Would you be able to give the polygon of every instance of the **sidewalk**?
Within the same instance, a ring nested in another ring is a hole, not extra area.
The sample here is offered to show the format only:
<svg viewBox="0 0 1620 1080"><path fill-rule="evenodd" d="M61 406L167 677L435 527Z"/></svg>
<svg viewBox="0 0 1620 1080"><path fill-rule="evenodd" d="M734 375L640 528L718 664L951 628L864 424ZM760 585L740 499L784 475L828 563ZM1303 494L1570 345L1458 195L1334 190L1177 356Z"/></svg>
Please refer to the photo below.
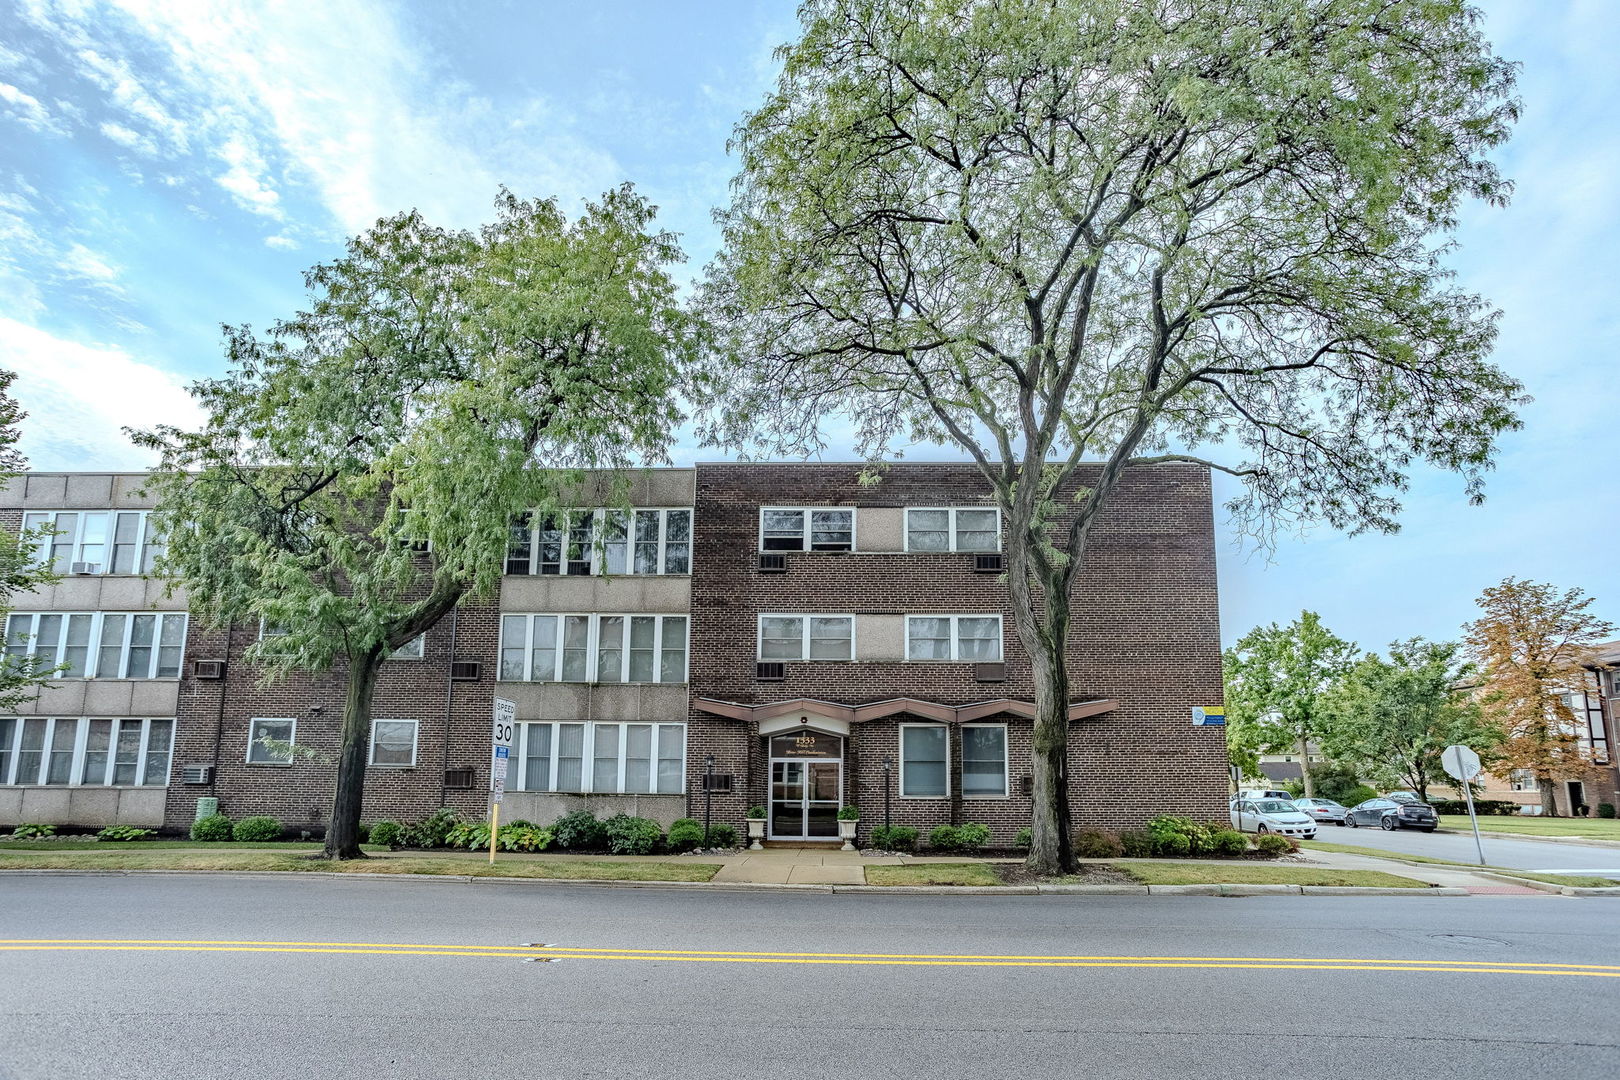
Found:
<svg viewBox="0 0 1620 1080"><path fill-rule="evenodd" d="M1462 868L1433 864L1418 864L1353 854L1315 850L1302 850L1295 858L1317 865L1340 870L1378 870L1424 882L1438 887L1467 889L1470 894L1491 895L1530 895L1546 891L1506 882L1499 877Z"/></svg>

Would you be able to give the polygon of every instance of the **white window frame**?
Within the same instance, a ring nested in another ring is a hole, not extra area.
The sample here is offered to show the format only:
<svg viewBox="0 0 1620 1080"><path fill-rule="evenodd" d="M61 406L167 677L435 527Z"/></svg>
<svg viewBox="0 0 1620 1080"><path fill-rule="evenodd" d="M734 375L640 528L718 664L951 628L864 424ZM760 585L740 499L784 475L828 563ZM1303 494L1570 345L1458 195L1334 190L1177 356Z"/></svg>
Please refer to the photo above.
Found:
<svg viewBox="0 0 1620 1080"><path fill-rule="evenodd" d="M687 722L681 721L642 720L597 722L565 719L541 721L520 721L517 725L519 732L514 744L515 767L511 775L512 785L508 790L553 793L652 795L678 795L685 792L686 776ZM649 777L653 790L649 792L629 792L624 790L628 747L628 728L635 725L651 726ZM582 724L581 787L562 792L556 787L559 759L559 726ZM618 727L615 790L601 791L594 786L596 733L599 727ZM665 728L679 728L681 774L673 791L663 791L658 788L658 764L662 757ZM541 726L550 727L550 751L543 788L532 786L528 771L528 742L532 729Z"/></svg>
<svg viewBox="0 0 1620 1080"><path fill-rule="evenodd" d="M967 801L1005 799L1010 797L1010 743L1008 725L993 723L970 723L961 726L962 738L961 769L963 776L962 784L963 790L962 798ZM983 793L969 794L966 789L966 732L971 729L982 730L997 729L1001 731L1002 790L998 793Z"/></svg>
<svg viewBox="0 0 1620 1080"><path fill-rule="evenodd" d="M898 726L897 743L897 757L899 765L899 799L933 800L950 799L952 790L951 777L950 733L948 725L939 723L902 723ZM907 795L906 783L905 731L909 729L924 729L944 732L945 737L944 772L944 791L938 795Z"/></svg>
<svg viewBox="0 0 1620 1080"><path fill-rule="evenodd" d="M379 717L373 718L368 751L368 767L383 769L404 769L416 767L419 738L420 722L415 719ZM412 734L411 741L411 754L409 762L403 763L392 762L380 763L375 760L378 725L383 723L404 724L411 725Z"/></svg>
<svg viewBox="0 0 1620 1080"><path fill-rule="evenodd" d="M564 658L563 637L567 618L587 619L585 679L568 681L571 685L601 684L600 671L601 619L620 618L626 620L620 650L620 678L607 684L686 686L690 678L690 647L692 619L689 613L658 612L546 613L502 612L497 645L496 672L498 682L561 683ZM654 620L653 658L655 675L661 676L665 638L668 620L684 619L681 647L683 652L682 678L678 680L655 679L651 682L629 683L631 652L629 645L630 619L649 618ZM537 678L533 672L535 624L538 619L557 619L556 646L551 678ZM526 619L523 670L522 679L505 679L502 663L507 647L506 628L509 617Z"/></svg>
<svg viewBox="0 0 1620 1080"><path fill-rule="evenodd" d="M111 787L166 787L173 768L173 750L177 723L174 717L44 716L0 716L13 724L5 745L0 745L0 785L55 788L70 787L100 788ZM117 761L118 738L122 726L128 723L140 724L140 742L136 755L133 784L111 784ZM106 760L102 768L100 781L89 781L84 776L89 732L94 721L106 721L111 725ZM42 782L48 771L53 752L64 752L54 745L59 721L71 721L75 726L70 741L69 781L65 784L48 784ZM18 776L23 730L27 721L40 721L44 726L44 738L41 744L39 767L31 781ZM163 754L166 759L163 783L147 784L145 779L152 754ZM153 722L169 724L167 747L154 746L152 740Z"/></svg>
<svg viewBox="0 0 1620 1080"><path fill-rule="evenodd" d="M904 551L926 554L939 554L963 552L998 552L1002 550L1002 522L999 506L918 506L905 508L904 533ZM958 542L958 515L959 511L987 511L995 514L995 542L994 548L969 548L960 546ZM945 512L947 516L947 547L943 549L914 549L911 544L911 515L915 512Z"/></svg>
<svg viewBox="0 0 1620 1080"><path fill-rule="evenodd" d="M1003 617L999 612L953 614L941 613L910 613L905 616L905 656L908 663L943 663L950 662L973 663L999 663L1005 660L1005 629ZM950 656L945 658L913 658L911 654L912 619L948 619L950 626ZM997 627L996 640L998 645L997 656L986 658L974 658L966 659L961 656L961 646L959 620L964 619L995 619Z"/></svg>
<svg viewBox="0 0 1620 1080"><path fill-rule="evenodd" d="M28 644L22 655L32 656L45 655L38 650L39 623L43 617L58 616L62 618L62 631L54 648L53 666L64 664L68 647L68 628L72 617L88 617L90 627L83 675L52 675L52 679L90 680L122 679L142 681L162 681L177 680L183 675L189 615L185 612L137 611L10 611L0 621L0 648L9 653L13 620L26 621ZM155 619L147 674L129 674L128 669L135 616L150 616ZM104 622L108 616L124 618L116 672L104 673L100 670ZM174 675L158 676L164 628L171 619L180 623L180 654Z"/></svg>
<svg viewBox="0 0 1620 1080"><path fill-rule="evenodd" d="M105 517L106 527L103 556L100 570L80 572L101 576L145 577L148 548L155 548L160 552L167 547L153 535L150 510L107 508L79 509L25 510L22 529L29 530L49 525L53 533L64 531L55 529L57 520L63 514L77 515L72 535L68 538L69 556L61 572L71 575L73 564L88 562L83 556L86 523L91 516ZM113 571L113 556L118 518L121 514L136 514L139 520L133 569L125 574ZM36 564L49 564L51 547L55 541L55 536L45 536L36 545L34 560Z"/></svg>
<svg viewBox="0 0 1620 1080"><path fill-rule="evenodd" d="M608 513L623 513L627 515L627 528L625 569L610 576L690 576L694 553L695 510L690 506L637 506L628 508L602 508L557 511L555 515L564 519L564 547L556 574L542 574L539 570L540 543L537 522L538 512L526 512L519 523L528 533L528 571L512 575L509 570L511 546L503 557L503 572L512 576L562 577L606 576L605 525ZM656 569L650 573L635 570L635 520L638 513L658 513L658 529ZM566 538L573 518L586 514L592 517L591 542L586 558L588 568L584 573L570 571ZM669 518L671 513L686 513L688 522L687 537L687 568L683 571L668 570Z"/></svg>
<svg viewBox="0 0 1620 1080"><path fill-rule="evenodd" d="M254 760L252 756L255 745L260 745L267 753L269 748L259 744L256 729L262 723L284 723L292 725L287 740L277 740L296 745L297 717L254 717L249 719L244 763L251 766L276 768L281 767L290 767L296 759L295 753L289 749L287 760Z"/></svg>
<svg viewBox="0 0 1620 1080"><path fill-rule="evenodd" d="M756 617L756 659L760 662L772 663L780 662L848 663L853 661L858 654L856 622L854 614L834 613L765 612ZM810 658L810 623L811 619L835 619L846 620L849 625L850 657L846 658ZM798 657L773 657L767 658L763 656L763 624L766 619L797 619L801 621L800 632L800 648Z"/></svg>
<svg viewBox="0 0 1620 1080"><path fill-rule="evenodd" d="M858 550L856 541L858 509L853 506L762 506L759 510L756 533L759 553L779 554L796 551L803 553L825 553L854 552ZM816 549L812 547L813 515L817 512L849 513L850 519L850 548L826 548ZM765 543L765 515L769 512L797 512L802 514L800 536L801 548L766 548Z"/></svg>
<svg viewBox="0 0 1620 1080"><path fill-rule="evenodd" d="M392 652L384 659L417 662L425 660L425 632L415 637L398 649Z"/></svg>

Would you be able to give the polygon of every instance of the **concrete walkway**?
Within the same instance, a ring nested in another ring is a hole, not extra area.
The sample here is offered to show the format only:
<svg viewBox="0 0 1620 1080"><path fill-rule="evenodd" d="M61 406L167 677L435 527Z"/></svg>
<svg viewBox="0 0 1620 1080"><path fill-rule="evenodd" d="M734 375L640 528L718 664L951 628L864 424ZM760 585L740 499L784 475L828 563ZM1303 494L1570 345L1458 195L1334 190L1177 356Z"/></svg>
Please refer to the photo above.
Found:
<svg viewBox="0 0 1620 1080"><path fill-rule="evenodd" d="M1424 882L1438 887L1467 889L1472 894L1493 895L1526 895L1546 891L1507 882L1493 875L1482 874L1465 868L1434 864L1417 864L1346 853L1303 849L1294 859L1316 865L1342 870L1376 870Z"/></svg>

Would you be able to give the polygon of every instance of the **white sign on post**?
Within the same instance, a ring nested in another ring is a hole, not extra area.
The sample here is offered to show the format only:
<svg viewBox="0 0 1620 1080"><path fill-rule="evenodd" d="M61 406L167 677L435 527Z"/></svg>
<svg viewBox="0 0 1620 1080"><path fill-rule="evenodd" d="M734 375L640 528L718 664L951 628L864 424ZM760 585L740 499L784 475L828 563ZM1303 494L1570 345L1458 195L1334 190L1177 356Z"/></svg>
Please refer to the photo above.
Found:
<svg viewBox="0 0 1620 1080"><path fill-rule="evenodd" d="M1463 790L1476 843L1476 850L1481 866L1485 865L1485 859L1472 798L1470 782L1481 773L1481 762L1477 753L1467 746L1454 744L1445 748L1441 759L1444 770L1459 782L1458 786Z"/></svg>
<svg viewBox="0 0 1620 1080"><path fill-rule="evenodd" d="M492 737L493 749L490 790L492 803L499 804L503 799L515 727L516 706L513 702L498 698L494 700Z"/></svg>

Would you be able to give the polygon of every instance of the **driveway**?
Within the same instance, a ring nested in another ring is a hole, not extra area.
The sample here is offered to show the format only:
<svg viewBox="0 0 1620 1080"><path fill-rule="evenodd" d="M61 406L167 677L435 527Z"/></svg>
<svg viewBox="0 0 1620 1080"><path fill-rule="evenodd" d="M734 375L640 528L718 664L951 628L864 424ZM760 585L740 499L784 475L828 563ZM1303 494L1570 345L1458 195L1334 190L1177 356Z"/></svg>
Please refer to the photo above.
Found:
<svg viewBox="0 0 1620 1080"><path fill-rule="evenodd" d="M1604 876L1620 878L1620 847L1605 847L1553 842L1506 839L1482 831L1481 835L1487 864L1499 867L1550 872ZM1426 834L1413 830L1386 832L1376 828L1346 828L1325 825L1317 834L1317 840L1420 855L1460 862L1478 863L1473 833L1467 831Z"/></svg>

